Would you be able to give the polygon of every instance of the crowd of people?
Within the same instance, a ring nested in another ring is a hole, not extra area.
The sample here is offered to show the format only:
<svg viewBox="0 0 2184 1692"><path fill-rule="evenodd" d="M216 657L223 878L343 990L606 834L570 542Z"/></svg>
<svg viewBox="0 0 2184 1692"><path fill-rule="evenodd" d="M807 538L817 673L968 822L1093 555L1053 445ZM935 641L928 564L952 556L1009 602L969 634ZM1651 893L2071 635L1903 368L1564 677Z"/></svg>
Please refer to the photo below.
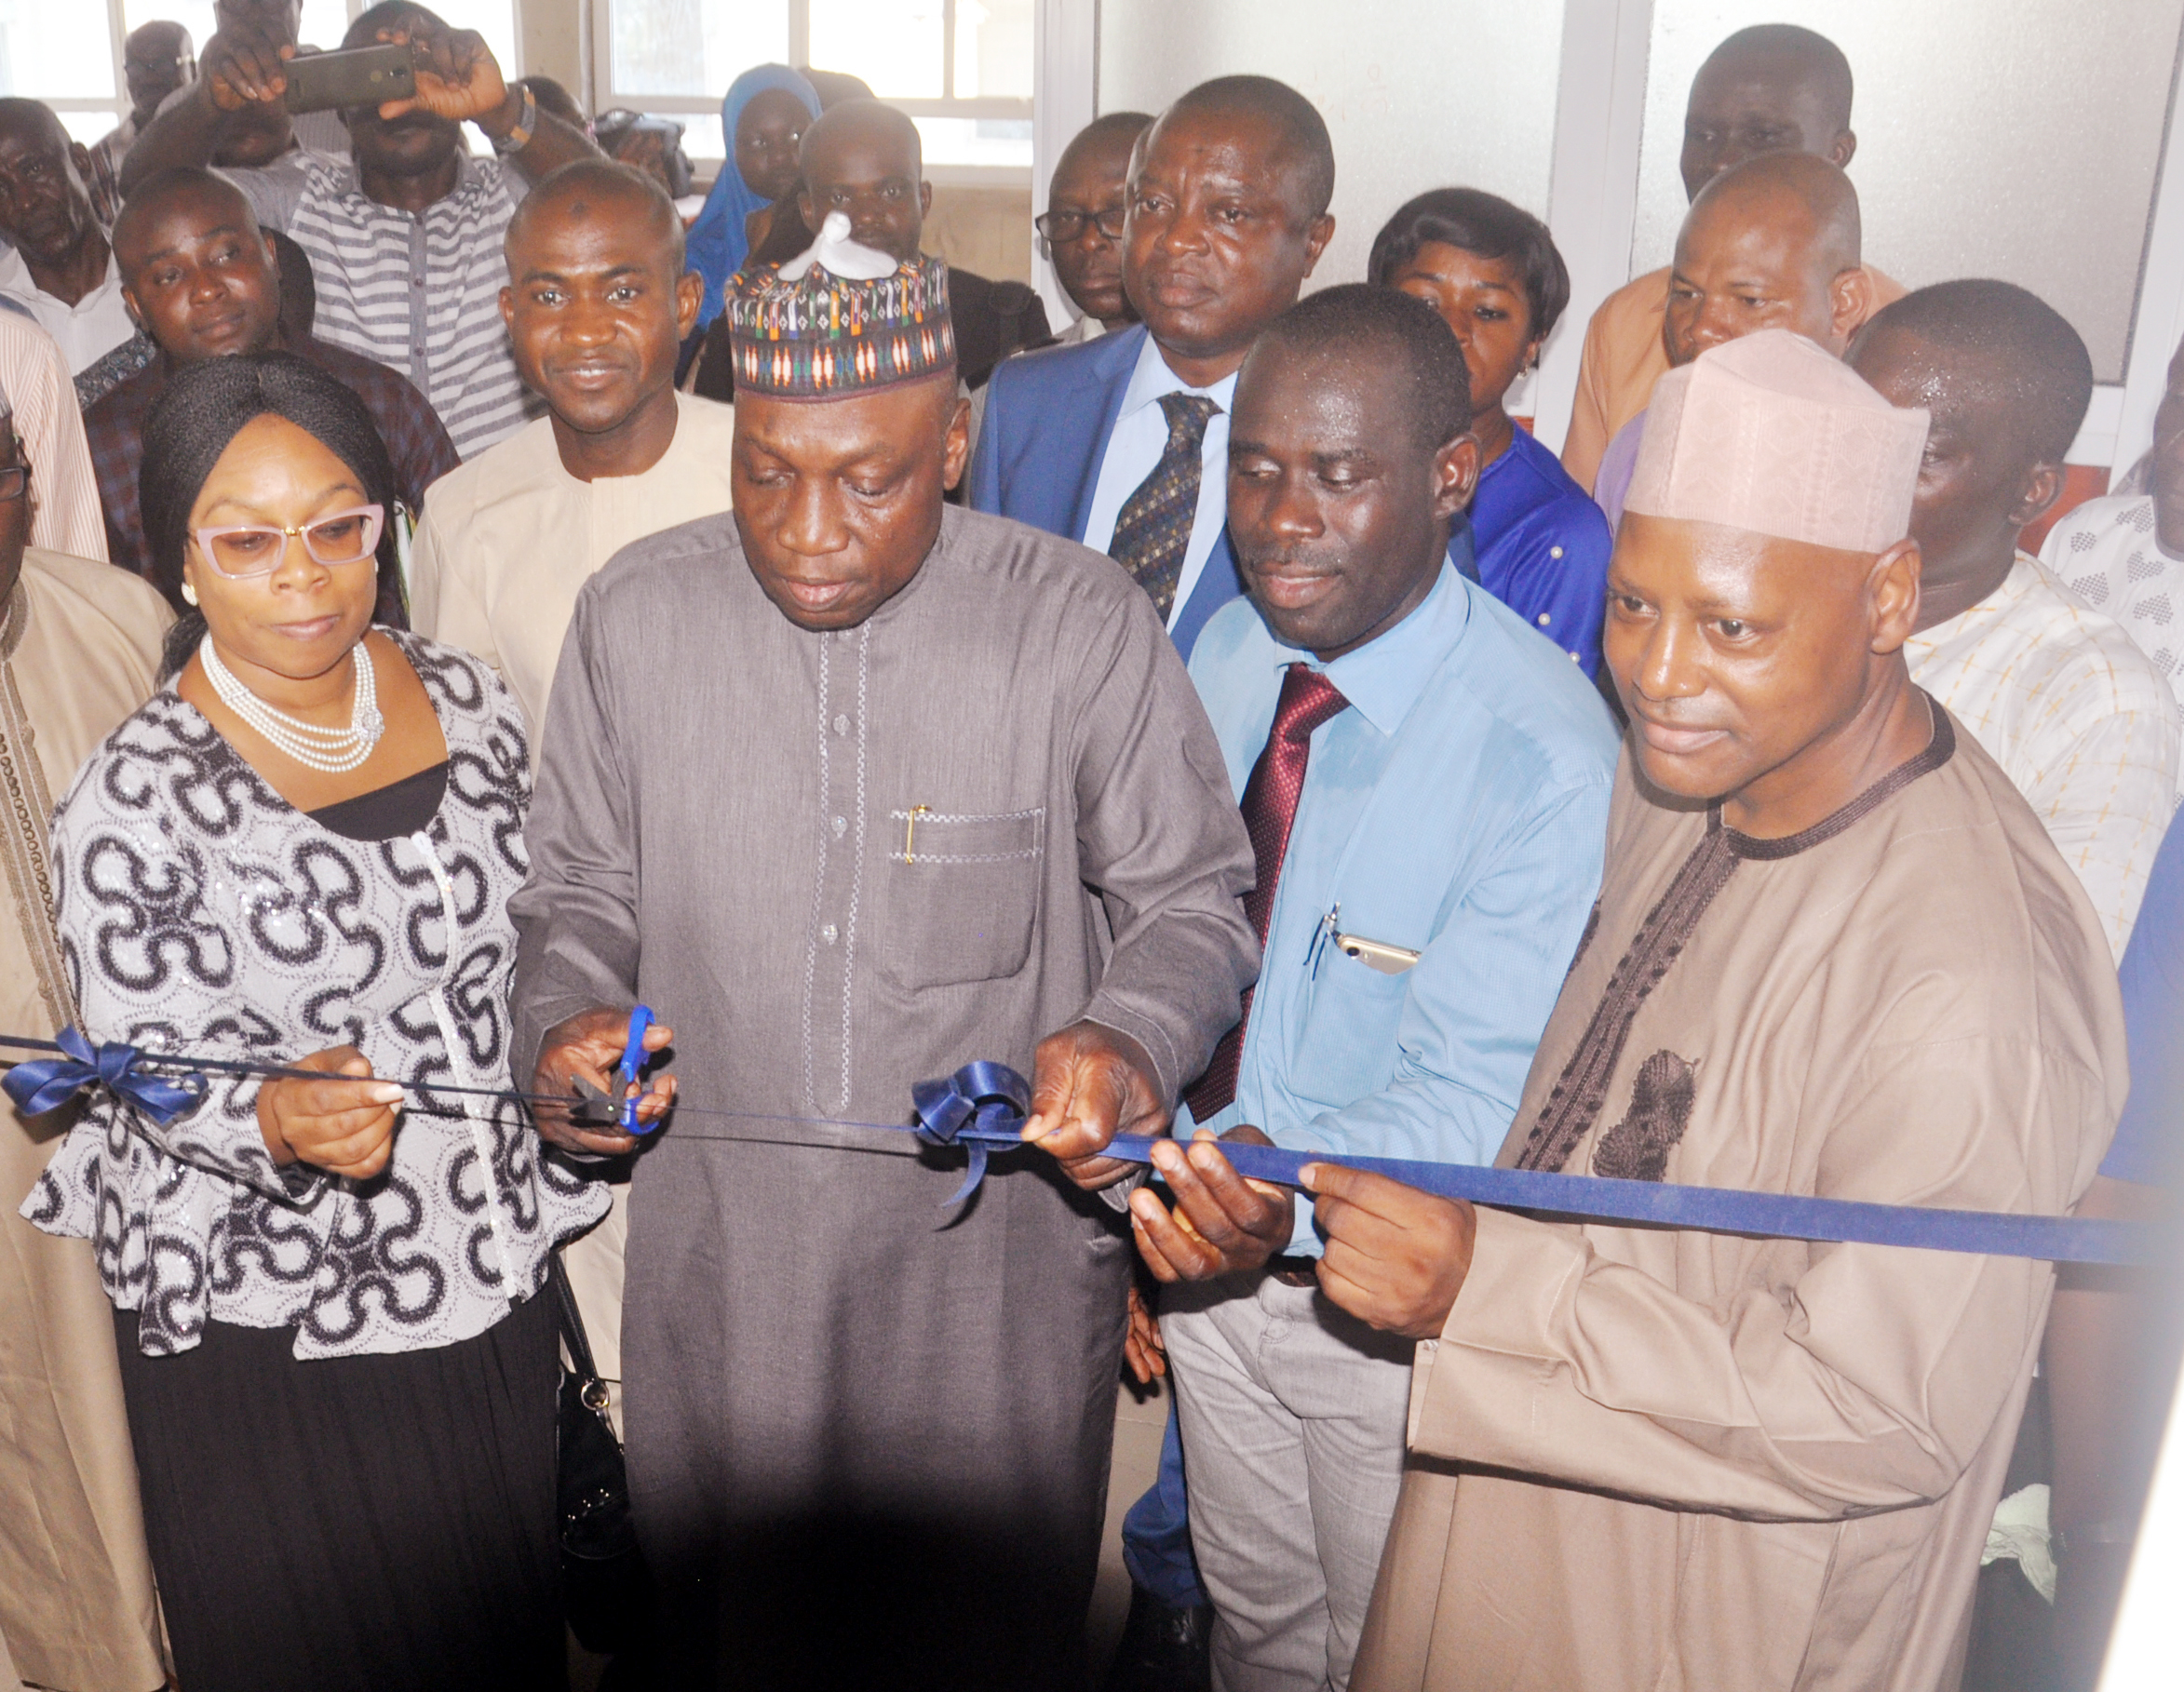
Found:
<svg viewBox="0 0 2184 1692"><path fill-rule="evenodd" d="M1566 264L1531 211L1460 184L1393 207L1359 279L1324 276L1338 159L1320 113L1280 81L1234 74L1087 126L1058 158L1035 235L1078 316L1057 334L1033 290L927 256L919 129L852 77L759 65L722 103L729 158L701 202L669 125L600 119L411 0L371 7L342 44L408 48L412 97L290 119L298 0L218 0L210 40L152 22L128 39L128 118L87 150L37 101L0 100L0 837L16 920L0 924L0 1028L211 1064L165 1107L116 1084L0 1131L0 1667L47 1688L544 1688L565 1684L567 1370L596 1370L642 1571L614 1590L612 1686L1083 1687L1121 1377L1173 1384L1158 1479L1123 1523L1132 1600L1108 1692L2090 1686L2134 1535L2177 1337L2158 1272L1474 1205L1355 1165L1387 1159L1976 1212L2163 1219L2184 1104L2184 348L2137 490L2056 513L2095 372L2066 317L2005 279L1893 280L1865 259L1844 56L1787 24L1729 36L1691 87L1675 258L1594 313L1560 455L1504 403L1571 304ZM964 1148L906 1140L913 1087L983 1059L1024 1076L1022 1141L966 1187ZM1306 1155L1292 1185L1247 1174L1260 1147Z"/></svg>

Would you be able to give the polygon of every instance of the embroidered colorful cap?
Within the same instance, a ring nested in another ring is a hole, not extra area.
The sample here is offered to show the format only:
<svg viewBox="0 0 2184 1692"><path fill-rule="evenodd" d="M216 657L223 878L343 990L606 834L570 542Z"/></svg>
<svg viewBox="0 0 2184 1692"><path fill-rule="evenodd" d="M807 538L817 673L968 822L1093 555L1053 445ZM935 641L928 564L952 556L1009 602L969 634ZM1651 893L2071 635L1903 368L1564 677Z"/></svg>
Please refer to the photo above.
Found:
<svg viewBox="0 0 2184 1692"><path fill-rule="evenodd" d="M737 274L726 292L736 390L786 398L826 399L871 391L953 370L956 358L944 260L927 256L907 264L849 240L849 218L830 212L814 247L789 263Z"/></svg>
<svg viewBox="0 0 2184 1692"><path fill-rule="evenodd" d="M1713 347L1691 364L1662 375L1651 396L1625 508L1630 513L1704 522L1840 550L1876 555L1908 535L1912 499L1929 425L1925 410L1894 408L1849 367L1812 342L1785 329L1768 329Z"/></svg>

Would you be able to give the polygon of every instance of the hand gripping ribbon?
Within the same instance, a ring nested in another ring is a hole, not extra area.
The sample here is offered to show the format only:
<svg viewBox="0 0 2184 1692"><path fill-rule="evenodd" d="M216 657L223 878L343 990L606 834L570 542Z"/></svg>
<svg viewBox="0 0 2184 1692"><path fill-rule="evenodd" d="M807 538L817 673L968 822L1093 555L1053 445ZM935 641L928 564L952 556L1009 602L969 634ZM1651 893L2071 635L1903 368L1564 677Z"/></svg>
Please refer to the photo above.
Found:
<svg viewBox="0 0 2184 1692"><path fill-rule="evenodd" d="M2146 1225L2015 1213L1986 1213L1459 1164L1350 1156L1226 1142L1220 1148L1239 1175L1296 1188L1304 1164L1321 1162L1376 1173L1431 1194L1557 1216L1822 1242L1856 1242L2074 1262L2127 1264L2150 1260L2153 1243ZM72 1027L52 1042L0 1036L0 1046L58 1052L61 1056L17 1063L0 1084L25 1115L51 1110L86 1087L101 1085L165 1123L201 1100L207 1074L325 1077L266 1063L148 1054L117 1042L94 1046ZM964 1177L943 1209L970 1198L983 1182L991 1152L1019 1147L1031 1103L1031 1084L1007 1065L977 1060L947 1077L913 1086L913 1123L832 1122L675 1104L673 1117L883 1130L938 1147L963 1146L970 1156ZM626 1089L638 1081L650 1012L639 1007L618 1078ZM1156 1137L1117 1135L1103 1156L1150 1165ZM694 1120L675 1131L679 1137L809 1144L763 1132L709 1132ZM634 1101L596 1102L635 1132ZM187 1071L186 1085L144 1071L147 1063ZM403 1082L419 1093L463 1093L485 1090ZM510 1091L494 1094L534 1104L570 1104Z"/></svg>

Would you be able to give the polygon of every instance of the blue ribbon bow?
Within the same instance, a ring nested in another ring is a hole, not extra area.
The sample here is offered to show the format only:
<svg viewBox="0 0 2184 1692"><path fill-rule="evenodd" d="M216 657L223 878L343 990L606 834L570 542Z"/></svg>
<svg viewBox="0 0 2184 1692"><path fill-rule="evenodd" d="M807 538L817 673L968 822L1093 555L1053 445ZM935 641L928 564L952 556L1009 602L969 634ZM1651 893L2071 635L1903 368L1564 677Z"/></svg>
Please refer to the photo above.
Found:
<svg viewBox="0 0 2184 1692"><path fill-rule="evenodd" d="M964 1182L942 1208L959 1203L977 1190L986 1175L990 1150L1021 1144L1020 1129L1029 1113L1031 1088L1023 1076L1005 1065L979 1059L962 1067L950 1077L916 1083L912 1090L918 1138L935 1146L963 1145L968 1149L970 1161Z"/></svg>
<svg viewBox="0 0 2184 1692"><path fill-rule="evenodd" d="M1240 1175L1297 1188L1303 1165L1317 1162L1380 1174L1428 1193L1516 1209L1618 1222L1830 1242L1869 1243L2064 1261L2125 1264L2148 1259L2151 1242L2145 1226L2015 1213L1984 1213L1481 1166L1319 1153L1230 1142L1220 1148ZM965 1181L947 1203L958 1203L977 1188L986 1173L987 1147L1021 1145L1020 1128L1029 1112L1030 1088L1023 1077L1004 1065L982 1061L967 1065L949 1079L913 1087L919 1137L934 1144L965 1143L973 1159ZM1103 1155L1149 1165L1157 1138L1117 1135Z"/></svg>
<svg viewBox="0 0 2184 1692"><path fill-rule="evenodd" d="M0 1087L27 1117L55 1109L86 1088L101 1084L120 1098L136 1105L163 1126L203 1097L202 1077L194 1087L138 1069L142 1050L122 1042L106 1042L94 1046L74 1027L61 1030L55 1042L64 1055L17 1063L0 1081Z"/></svg>

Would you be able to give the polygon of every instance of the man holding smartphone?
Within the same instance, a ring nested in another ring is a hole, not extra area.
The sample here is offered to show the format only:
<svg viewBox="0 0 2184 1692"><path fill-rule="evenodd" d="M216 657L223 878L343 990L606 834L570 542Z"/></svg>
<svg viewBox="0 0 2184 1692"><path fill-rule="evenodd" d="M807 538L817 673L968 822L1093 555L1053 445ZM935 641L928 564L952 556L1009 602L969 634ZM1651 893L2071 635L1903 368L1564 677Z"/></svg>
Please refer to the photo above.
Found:
<svg viewBox="0 0 2184 1692"><path fill-rule="evenodd" d="M469 457L516 430L531 413L500 317L504 233L529 183L563 162L596 152L583 132L541 110L527 89L509 87L479 34L452 28L424 7L393 0L369 8L350 26L343 47L406 47L412 56L414 96L343 110L352 156L345 161L297 151L261 167L224 172L249 198L262 226L292 235L312 262L317 290L317 336L403 372L430 399L460 452ZM229 115L251 110L283 110L295 45L255 13L236 16L207 46L193 96L162 114L133 147L122 172L125 192L164 167L208 164ZM475 122L493 144L495 159L472 159L461 143L464 120Z"/></svg>
<svg viewBox="0 0 2184 1692"><path fill-rule="evenodd" d="M1263 329L1239 373L1229 445L1227 519L1248 598L1214 613L1189 666L1216 731L1254 846L1259 879L1245 906L1265 946L1259 984L1202 1078L1183 1094L1199 1134L1153 1153L1177 1207L1142 1187L1129 1198L1139 1250L1166 1288L1161 1320L1180 1405L1195 1558L1214 1606L1215 1684L1247 1689L1344 1687L1401 1481L1412 1346L1375 1332L1315 1295L1316 1230L1287 1191L1241 1180L1214 1138L1359 1154L1484 1163L1502 1142L1598 883L1617 741L1600 700L1569 656L1461 574L1447 557L1449 528L1473 493L1478 466L1462 350L1437 313L1395 291L1347 285L1313 295Z"/></svg>

